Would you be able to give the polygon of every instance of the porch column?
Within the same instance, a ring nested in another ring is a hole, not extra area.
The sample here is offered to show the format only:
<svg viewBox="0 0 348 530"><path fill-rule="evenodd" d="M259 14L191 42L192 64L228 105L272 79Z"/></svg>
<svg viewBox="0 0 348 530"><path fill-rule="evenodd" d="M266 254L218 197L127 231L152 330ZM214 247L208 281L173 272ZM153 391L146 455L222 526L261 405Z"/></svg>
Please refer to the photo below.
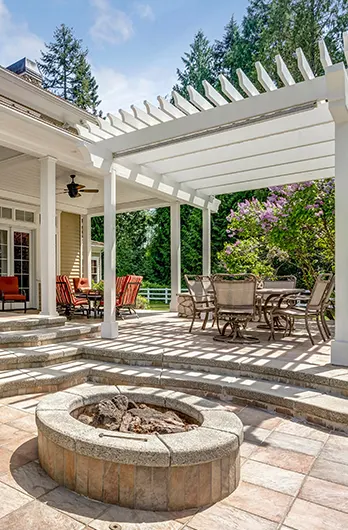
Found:
<svg viewBox="0 0 348 530"><path fill-rule="evenodd" d="M203 224L202 228L203 246L202 244L203 252L203 275L211 275L211 211L208 209L203 209Z"/></svg>
<svg viewBox="0 0 348 530"><path fill-rule="evenodd" d="M335 339L332 344L331 357L331 364L348 366L348 276L347 272L348 266L348 244L347 231L348 217L347 213L348 181L347 177L348 167L348 77L344 66L342 62L326 69L326 76L329 100L329 108L335 123L335 245L335 271L336 279L335 302L336 313L335 318Z"/></svg>
<svg viewBox="0 0 348 530"><path fill-rule="evenodd" d="M83 268L83 277L88 278L89 285L91 286L91 261L92 257L91 242L91 215L84 215L83 218L83 264L82 262Z"/></svg>
<svg viewBox="0 0 348 530"><path fill-rule="evenodd" d="M177 299L176 295L181 291L181 235L180 212L180 203L175 203L170 206L171 230L171 296L170 311L177 311Z"/></svg>
<svg viewBox="0 0 348 530"><path fill-rule="evenodd" d="M56 309L56 159L48 156L40 160L40 257L41 279L41 315L54 316L57 314Z"/></svg>
<svg viewBox="0 0 348 530"><path fill-rule="evenodd" d="M111 172L104 176L104 319L101 328L101 337L105 339L115 339L118 335L118 324L116 321L116 312L115 308L116 302L116 172L114 168L111 168Z"/></svg>
<svg viewBox="0 0 348 530"><path fill-rule="evenodd" d="M348 250L347 227L348 221L347 208L348 186L347 172L348 164L348 121L335 124L335 239L335 269L336 279L335 302L336 315L335 326L335 339L332 344L331 360L332 364L348 366L348 276L347 272L348 268Z"/></svg>

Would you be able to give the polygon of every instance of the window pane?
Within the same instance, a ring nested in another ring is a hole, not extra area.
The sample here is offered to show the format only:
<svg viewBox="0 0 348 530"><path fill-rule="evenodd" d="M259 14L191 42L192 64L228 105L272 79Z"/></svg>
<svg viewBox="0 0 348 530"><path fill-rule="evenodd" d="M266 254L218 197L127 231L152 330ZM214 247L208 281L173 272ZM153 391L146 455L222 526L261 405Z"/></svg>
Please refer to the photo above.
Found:
<svg viewBox="0 0 348 530"><path fill-rule="evenodd" d="M0 230L0 244L6 244L6 246L8 241L7 238L7 231L5 230Z"/></svg>
<svg viewBox="0 0 348 530"><path fill-rule="evenodd" d="M14 232L13 236L14 238L14 273L18 278L19 286L20 290L24 290L29 302L29 294L30 278L29 274L30 270L30 265L29 261L30 253L29 247L30 243L30 234L23 232Z"/></svg>

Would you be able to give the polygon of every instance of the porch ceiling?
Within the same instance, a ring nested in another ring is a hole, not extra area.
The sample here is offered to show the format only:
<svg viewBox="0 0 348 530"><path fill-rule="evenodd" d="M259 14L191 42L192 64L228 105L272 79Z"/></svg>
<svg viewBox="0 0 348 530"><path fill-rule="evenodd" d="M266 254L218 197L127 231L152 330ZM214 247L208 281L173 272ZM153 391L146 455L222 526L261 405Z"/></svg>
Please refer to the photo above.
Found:
<svg viewBox="0 0 348 530"><path fill-rule="evenodd" d="M0 198L13 200L39 206L40 194L40 164L39 159L33 157L5 147L0 146ZM98 177L94 177L57 165L56 188L56 194L57 208L66 211L70 211L78 213L103 213L103 181ZM139 208L159 204L164 204L160 200L122 180L117 185L117 207L120 212ZM77 176L77 181L91 188L95 188L101 190L96 194L84 194L80 198L72 199L62 192L74 172Z"/></svg>

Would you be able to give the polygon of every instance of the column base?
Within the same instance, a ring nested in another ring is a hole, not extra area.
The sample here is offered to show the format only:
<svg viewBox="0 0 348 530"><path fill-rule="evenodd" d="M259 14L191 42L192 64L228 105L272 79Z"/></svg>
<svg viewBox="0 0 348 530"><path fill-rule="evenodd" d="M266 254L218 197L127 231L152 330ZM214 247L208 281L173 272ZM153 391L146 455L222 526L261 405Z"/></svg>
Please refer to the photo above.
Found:
<svg viewBox="0 0 348 530"><path fill-rule="evenodd" d="M106 339L116 339L118 336L118 324L115 320L114 322L102 322L101 327L101 338Z"/></svg>
<svg viewBox="0 0 348 530"><path fill-rule="evenodd" d="M53 311L40 311L39 315L41 316L50 317L58 317L59 315L59 313L55 310Z"/></svg>
<svg viewBox="0 0 348 530"><path fill-rule="evenodd" d="M331 364L335 365L344 366L348 366L348 342L344 341L335 340L332 342L331 351Z"/></svg>
<svg viewBox="0 0 348 530"><path fill-rule="evenodd" d="M176 294L174 300L172 297L170 304L170 309L169 307L170 312L177 312L178 310L178 303L177 296Z"/></svg>

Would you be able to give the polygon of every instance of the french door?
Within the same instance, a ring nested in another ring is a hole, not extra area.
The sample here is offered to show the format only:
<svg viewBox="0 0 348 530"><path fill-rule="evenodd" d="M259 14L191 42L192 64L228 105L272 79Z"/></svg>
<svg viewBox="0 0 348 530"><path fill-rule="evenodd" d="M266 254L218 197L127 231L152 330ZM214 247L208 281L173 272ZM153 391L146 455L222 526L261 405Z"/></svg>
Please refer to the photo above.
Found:
<svg viewBox="0 0 348 530"><path fill-rule="evenodd" d="M33 290L34 283L33 280L33 241L33 236L32 231L14 227L4 228L0 227L0 276L14 276L18 277L19 289L25 293L27 298L28 306L32 306ZM13 303L11 308L22 307L22 304L17 304Z"/></svg>

